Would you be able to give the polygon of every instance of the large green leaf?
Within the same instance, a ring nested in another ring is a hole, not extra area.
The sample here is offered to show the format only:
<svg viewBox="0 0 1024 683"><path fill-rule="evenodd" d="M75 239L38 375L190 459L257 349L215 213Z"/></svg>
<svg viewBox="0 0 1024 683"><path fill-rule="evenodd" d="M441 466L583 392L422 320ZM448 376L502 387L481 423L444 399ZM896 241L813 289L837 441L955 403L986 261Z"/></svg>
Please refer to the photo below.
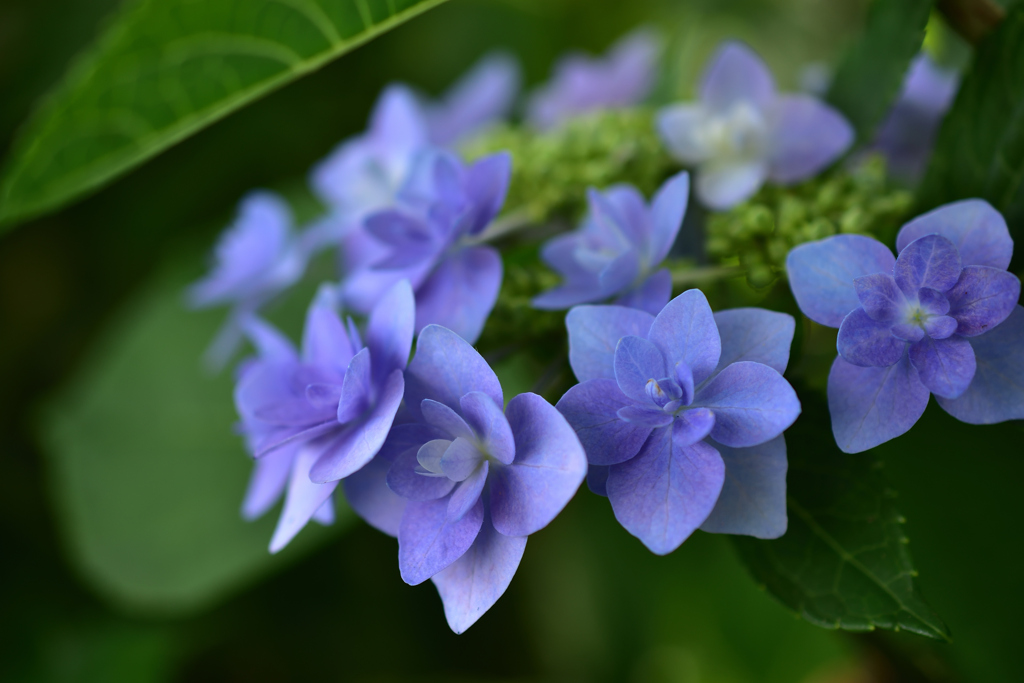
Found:
<svg viewBox="0 0 1024 683"><path fill-rule="evenodd" d="M918 196L918 208L923 211L954 200L972 197L984 198L1002 212L1013 227L1024 219L1024 4L1017 3L1010 10L999 28L979 44L973 64L939 133L933 157Z"/></svg>
<svg viewBox="0 0 1024 683"><path fill-rule="evenodd" d="M444 0L139 0L123 10L94 48L77 62L28 123L17 144L0 189L0 223L9 224L58 207L102 185L177 142L261 96L309 72Z"/></svg>
<svg viewBox="0 0 1024 683"><path fill-rule="evenodd" d="M917 575L906 547L907 539L903 531L904 519L897 510L882 475L882 464L869 453L849 455L838 450L827 427L828 415L806 415L786 434L789 448L788 497L789 530L781 538L768 541L745 537L733 537L740 554L756 579L781 602L807 620L822 627L861 631L877 628L904 629L937 639L949 639L949 630L921 598L913 578Z"/></svg>
<svg viewBox="0 0 1024 683"><path fill-rule="evenodd" d="M114 323L68 391L54 404L43 424L53 476L53 495L73 560L98 591L136 611L184 612L196 609L304 553L353 519L347 508L340 511L338 522L326 531L314 523L280 554L271 557L267 549L277 517L276 508L253 524L240 518L240 506L252 465L232 427L237 419L232 402L232 373L213 376L204 370L200 358L224 316L223 311L191 312L182 303L183 276L178 269L159 278L136 298L122 317Z"/></svg>
<svg viewBox="0 0 1024 683"><path fill-rule="evenodd" d="M932 4L931 0L875 0L869 10L865 32L859 41L851 47L840 64L827 96L828 101L844 113L856 130L858 139L864 142L869 140L897 95L910 62L921 47Z"/></svg>

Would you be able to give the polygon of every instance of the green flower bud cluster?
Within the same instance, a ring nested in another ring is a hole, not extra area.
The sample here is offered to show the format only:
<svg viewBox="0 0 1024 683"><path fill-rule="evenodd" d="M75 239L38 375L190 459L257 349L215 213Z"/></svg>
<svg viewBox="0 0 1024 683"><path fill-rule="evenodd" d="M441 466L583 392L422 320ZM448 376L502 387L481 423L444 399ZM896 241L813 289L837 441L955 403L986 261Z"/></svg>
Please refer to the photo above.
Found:
<svg viewBox="0 0 1024 683"><path fill-rule="evenodd" d="M710 215L707 224L706 250L709 256L726 264L738 264L746 270L748 283L755 288L767 287L785 274L785 260L789 251L799 244L842 233L867 234L889 243L910 207L912 196L907 190L893 188L887 183L884 158L873 154L851 168L837 168L821 176L791 187L765 186L751 199L725 212Z"/></svg>
<svg viewBox="0 0 1024 683"><path fill-rule="evenodd" d="M673 166L654 128L653 111L644 107L603 111L570 119L551 131L537 132L525 126L495 128L470 141L461 151L470 160L503 150L509 151L513 158L513 173L506 206L514 210L524 209L531 222L540 223L558 213L574 219L583 213L586 200L586 189L591 186L602 189L614 183L629 182L649 197Z"/></svg>

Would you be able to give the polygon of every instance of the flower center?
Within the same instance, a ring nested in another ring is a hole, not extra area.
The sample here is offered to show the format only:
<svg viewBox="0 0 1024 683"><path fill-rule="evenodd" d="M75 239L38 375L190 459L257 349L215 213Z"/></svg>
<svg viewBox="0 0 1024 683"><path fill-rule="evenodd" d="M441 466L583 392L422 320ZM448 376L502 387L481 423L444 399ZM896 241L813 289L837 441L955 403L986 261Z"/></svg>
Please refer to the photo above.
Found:
<svg viewBox="0 0 1024 683"><path fill-rule="evenodd" d="M712 150L715 157L722 159L755 159L763 156L766 138L766 123L760 112L748 102L738 102L722 115L714 117L707 121L701 133L707 147Z"/></svg>

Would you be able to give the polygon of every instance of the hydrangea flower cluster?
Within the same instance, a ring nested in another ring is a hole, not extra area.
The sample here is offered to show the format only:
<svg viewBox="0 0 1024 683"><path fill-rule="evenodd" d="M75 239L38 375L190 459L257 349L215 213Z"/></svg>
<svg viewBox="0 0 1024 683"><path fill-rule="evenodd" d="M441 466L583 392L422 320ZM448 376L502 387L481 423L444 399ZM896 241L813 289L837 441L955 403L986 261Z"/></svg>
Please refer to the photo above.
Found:
<svg viewBox="0 0 1024 683"><path fill-rule="evenodd" d="M1007 271L1014 245L1003 217L983 200L967 200L943 206L904 225L897 238L898 258L884 244L866 236L842 235L799 246L788 255L787 266L792 291L802 311L816 323L839 328L837 347L839 353L828 379L828 399L836 442L846 452L864 451L907 432L923 414L931 392L946 411L963 422L986 424L1024 417L1024 365L1012 359L1024 346L1024 313L1019 305L1020 280Z"/></svg>

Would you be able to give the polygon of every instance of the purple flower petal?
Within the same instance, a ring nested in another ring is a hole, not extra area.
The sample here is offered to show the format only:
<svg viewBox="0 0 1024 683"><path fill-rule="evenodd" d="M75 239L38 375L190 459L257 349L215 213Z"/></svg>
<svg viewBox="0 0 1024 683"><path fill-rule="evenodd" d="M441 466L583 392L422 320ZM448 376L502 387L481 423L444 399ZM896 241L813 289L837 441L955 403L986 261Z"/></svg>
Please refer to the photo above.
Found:
<svg viewBox="0 0 1024 683"><path fill-rule="evenodd" d="M624 394L635 401L642 403L651 403L646 387L648 380L665 377L667 373L665 359L661 351L654 343L645 338L631 335L621 338L616 347L614 359L614 368L617 384Z"/></svg>
<svg viewBox="0 0 1024 683"><path fill-rule="evenodd" d="M290 340L270 324L255 316L250 316L241 324L246 336L256 349L261 360L286 363L293 362L298 362L298 355L294 346Z"/></svg>
<svg viewBox="0 0 1024 683"><path fill-rule="evenodd" d="M946 293L946 297L949 302L949 315L957 320L958 324L956 331L960 335L972 337L985 333L1004 321L1014 309L1020 296L1021 282L1016 276L1003 270L984 266L968 266L962 270L961 277L954 287Z"/></svg>
<svg viewBox="0 0 1024 683"><path fill-rule="evenodd" d="M678 447L685 448L705 439L711 432L715 424L715 414L707 408L695 408L683 412L676 419L673 425L673 439Z"/></svg>
<svg viewBox="0 0 1024 683"><path fill-rule="evenodd" d="M670 367L682 360L692 371L694 382L698 384L708 377L717 365L721 354L721 341L715 320L706 298L700 290L692 289L681 294L671 301L656 318L647 336L663 352L665 360Z"/></svg>
<svg viewBox="0 0 1024 683"><path fill-rule="evenodd" d="M766 365L783 374L788 364L796 320L788 314L757 308L739 308L714 312L714 318L721 340L721 353L716 372L720 371L729 365L741 361L751 361Z"/></svg>
<svg viewBox="0 0 1024 683"><path fill-rule="evenodd" d="M976 359L976 369L974 377L966 391L957 399L937 398L941 407L958 420L972 424L991 424L1016 419L1024 419L1024 352L1024 309L1019 304L1004 322L987 333L969 339Z"/></svg>
<svg viewBox="0 0 1024 683"><path fill-rule="evenodd" d="M477 461L479 466L474 469L460 484L450 496L447 511L447 519L449 523L456 523L479 501L489 470L489 464L486 460L481 463Z"/></svg>
<svg viewBox="0 0 1024 683"><path fill-rule="evenodd" d="M444 476L428 476L417 472L418 461L417 456L419 451L415 445L401 453L396 457L387 472L386 477L387 488L401 498L419 502L439 499L447 496L454 488L457 483Z"/></svg>
<svg viewBox="0 0 1024 683"><path fill-rule="evenodd" d="M763 184L768 175L768 165L760 161L741 161L711 160L701 167L697 179L697 195L706 206L714 210L723 211L729 209L754 195Z"/></svg>
<svg viewBox="0 0 1024 683"><path fill-rule="evenodd" d="M664 260L675 241L684 219L687 210L690 187L689 173L683 171L668 179L655 194L651 204L651 214L652 232L646 255L648 263L653 267Z"/></svg>
<svg viewBox="0 0 1024 683"><path fill-rule="evenodd" d="M460 437L453 440L442 456L440 463L442 472L451 480L461 482L474 473L484 458L472 440L468 440Z"/></svg>
<svg viewBox="0 0 1024 683"><path fill-rule="evenodd" d="M362 415L370 405L372 388L371 369L372 362L370 348L364 348L352 358L344 377L340 397L335 410L337 421L342 424L348 423Z"/></svg>
<svg viewBox="0 0 1024 683"><path fill-rule="evenodd" d="M779 538L787 529L786 489L787 458L785 437L781 435L756 447L735 449L715 443L711 444L720 454L725 464L725 478L723 488L712 512L700 528L705 532L747 535L765 539Z"/></svg>
<svg viewBox="0 0 1024 683"><path fill-rule="evenodd" d="M914 343L920 341L925 335L924 329L919 325L915 323L901 323L894 324L889 330L892 336L899 340L910 343ZM864 366L869 366L869 363Z"/></svg>
<svg viewBox="0 0 1024 683"><path fill-rule="evenodd" d="M393 492L387 485L386 480L392 461L383 456L383 448L381 453L362 468L343 480L344 497L352 509L371 526L393 537L397 537L399 525L407 503L406 499Z"/></svg>
<svg viewBox="0 0 1024 683"><path fill-rule="evenodd" d="M950 337L957 329L958 325L958 321L950 316L940 315L928 319L924 324L924 331L931 339L940 340Z"/></svg>
<svg viewBox="0 0 1024 683"><path fill-rule="evenodd" d="M959 337L938 340L926 338L910 346L909 357L911 362L917 370L920 380L930 391L938 396L952 399L962 395L972 381L976 368L976 361L972 347L966 339Z"/></svg>
<svg viewBox="0 0 1024 683"><path fill-rule="evenodd" d="M890 333L891 323L874 321L862 308L857 308L846 317L841 325L837 339L837 349L841 356L847 361L853 364L866 367L887 367L899 361L906 347L905 342L895 337Z"/></svg>
<svg viewBox="0 0 1024 683"><path fill-rule="evenodd" d="M466 193L473 211L471 222L468 226L467 234L474 235L480 233L493 219L499 212L504 204L511 177L512 160L509 152L500 152L480 159L467 169Z"/></svg>
<svg viewBox="0 0 1024 683"><path fill-rule="evenodd" d="M663 427L672 423L674 419L672 415L658 408L632 405L628 405L621 408L617 411L617 416L622 420L636 425L640 427L653 428Z"/></svg>
<svg viewBox="0 0 1024 683"><path fill-rule="evenodd" d="M493 527L489 519L485 519L479 533L471 547L453 564L432 577L444 604L445 615L449 626L457 634L462 633L476 622L503 595L514 575L524 553L527 541L527 537L511 537L498 533Z"/></svg>
<svg viewBox="0 0 1024 683"><path fill-rule="evenodd" d="M717 50L703 76L700 88L700 98L705 105L717 110L725 110L737 103L747 102L758 108L767 107L775 97L775 89L773 77L767 67L757 54L744 44L733 41L725 43Z"/></svg>
<svg viewBox="0 0 1024 683"><path fill-rule="evenodd" d="M474 432L463 418L454 410L443 403L429 399L424 399L419 406L424 421L447 435L448 439L462 438L471 440L475 438Z"/></svg>
<svg viewBox="0 0 1024 683"><path fill-rule="evenodd" d="M490 247L469 247L460 250L444 259L416 292L416 328L422 331L427 325L438 324L450 329L472 343L479 337L485 322L496 302L502 278L502 263L498 252Z"/></svg>
<svg viewBox="0 0 1024 683"><path fill-rule="evenodd" d="M347 426L313 466L310 470L310 477L314 482L322 483L344 478L360 469L373 458L381 448L391 427L402 400L404 389L402 370L395 370L386 380L377 398L376 404L362 417Z"/></svg>
<svg viewBox="0 0 1024 683"><path fill-rule="evenodd" d="M326 285L321 287L307 313L302 344L302 356L305 363L335 369L343 372L358 349L353 349L348 335L336 309L336 295L333 289Z"/></svg>
<svg viewBox="0 0 1024 683"><path fill-rule="evenodd" d="M515 456L515 444L511 429L500 407L488 395L481 392L470 392L461 398L460 405L467 421L476 433L487 453L504 464L510 464Z"/></svg>
<svg viewBox="0 0 1024 683"><path fill-rule="evenodd" d="M710 436L722 444L736 448L754 446L776 437L792 424L800 413L801 407L794 390L777 371L759 363L744 361L729 366L698 390L693 405L711 408L715 415L715 423Z"/></svg>
<svg viewBox="0 0 1024 683"><path fill-rule="evenodd" d="M948 314L950 307L950 303L946 294L934 289L927 287L923 287L918 292L918 302L923 310L928 314L934 316L942 316Z"/></svg>
<svg viewBox="0 0 1024 683"><path fill-rule="evenodd" d="M933 234L924 236L912 242L900 252L893 270L894 279L906 296L914 296L921 288L926 287L945 292L955 285L961 274L961 261L955 245L943 236Z"/></svg>
<svg viewBox="0 0 1024 683"><path fill-rule="evenodd" d="M295 454L295 449L282 449L263 458L256 460L242 506L242 517L247 521L252 521L260 517L274 505L284 491L291 471Z"/></svg>
<svg viewBox="0 0 1024 683"><path fill-rule="evenodd" d="M639 255L633 250L628 250L615 258L601 272L599 276L599 286L602 299L622 291L636 281L640 273Z"/></svg>
<svg viewBox="0 0 1024 683"><path fill-rule="evenodd" d="M664 555L676 549L710 514L722 488L725 468L721 458L716 450L702 441L684 449L675 444L670 427L653 432L636 457L610 468L606 488L616 519L654 553Z"/></svg>
<svg viewBox="0 0 1024 683"><path fill-rule="evenodd" d="M571 387L559 401L556 406L575 431L586 453L589 463L597 465L607 465L622 462L635 456L650 433L651 428L638 424L624 421L618 417L617 411L624 407L635 405L619 389L614 380L604 379L593 379Z"/></svg>
<svg viewBox="0 0 1024 683"><path fill-rule="evenodd" d="M657 315L671 298L672 288L672 277L669 269L660 269L652 274L642 283L638 287L628 290L614 300L615 305L642 310L652 315Z"/></svg>
<svg viewBox="0 0 1024 683"><path fill-rule="evenodd" d="M919 379L918 372L905 355L899 362L888 367L860 367L847 362L840 357L834 361L829 377L827 390L833 433L841 450L848 453L862 452L903 434L913 426L924 412L928 402L929 390Z"/></svg>
<svg viewBox="0 0 1024 683"><path fill-rule="evenodd" d="M516 442L516 455L512 465L496 466L491 488L490 510L495 529L508 536L525 536L544 528L567 504L584 480L587 470L586 454L571 426L557 410L538 395L526 392L515 397L507 405L506 414Z"/></svg>
<svg viewBox="0 0 1024 683"><path fill-rule="evenodd" d="M415 304L412 289L408 281L404 280L395 285L388 291L370 314L367 326L366 343L371 352L374 384L379 384L396 369L404 369L408 361L412 343L415 314Z"/></svg>
<svg viewBox="0 0 1024 683"><path fill-rule="evenodd" d="M569 362L579 382L600 378L614 379L614 353L619 340L628 335L647 337L655 318L647 312L619 306L581 306L571 309L565 318L569 339Z"/></svg>
<svg viewBox="0 0 1024 683"><path fill-rule="evenodd" d="M324 526L332 525L335 521L336 517L332 498L328 498L313 515L312 520Z"/></svg>
<svg viewBox="0 0 1024 683"><path fill-rule="evenodd" d="M460 409L460 398L471 391L481 391L489 396L499 405L504 405L501 387L496 375L476 350L462 338L450 330L436 325L432 325L423 329L418 338L416 353L406 372L407 385L406 402L413 417L419 417L421 400L428 398L443 403L453 409Z"/></svg>
<svg viewBox="0 0 1024 683"><path fill-rule="evenodd" d="M428 441L424 443L416 450L415 459L420 467L412 467L418 474L422 475L445 476L442 470L441 463L441 459L452 443L451 439L442 438Z"/></svg>
<svg viewBox="0 0 1024 683"><path fill-rule="evenodd" d="M606 483L610 466L591 465L588 467L587 480L587 485L591 492L607 498Z"/></svg>
<svg viewBox="0 0 1024 683"><path fill-rule="evenodd" d="M772 105L768 117L770 131L769 176L775 183L788 184L803 180L821 171L840 157L852 144L854 137L853 129L844 117L838 111L809 95L799 94L778 97Z"/></svg>
<svg viewBox="0 0 1024 683"><path fill-rule="evenodd" d="M484 505L480 498L456 523L448 521L447 514L449 502L448 497L430 501L409 501L399 529L399 566L402 579L410 585L416 585L432 577L456 561L471 547L481 528L484 515Z"/></svg>
<svg viewBox="0 0 1024 683"><path fill-rule="evenodd" d="M390 270L412 266L432 258L438 249L432 229L423 218L401 210L389 208L370 215L363 222L363 229L387 248L384 257L371 263L373 268L380 270Z"/></svg>
<svg viewBox="0 0 1024 683"><path fill-rule="evenodd" d="M325 484L318 484L311 481L309 475L310 467L316 460L320 451L312 446L305 446L299 450L294 460L284 506L269 547L270 553L276 553L285 547L309 521L317 511L331 495L337 486L337 482L333 481Z"/></svg>
<svg viewBox="0 0 1024 683"><path fill-rule="evenodd" d="M886 246L873 238L859 235L839 235L797 246L788 253L786 264L791 289L802 312L816 322L837 329L849 313L861 305L853 283L855 279L864 275L891 272L896 260Z"/></svg>
<svg viewBox="0 0 1024 683"><path fill-rule="evenodd" d="M887 273L875 273L855 278L854 283L857 296L865 313L874 321L889 323L893 321L905 311L907 304L906 297L900 289L893 277Z"/></svg>
<svg viewBox="0 0 1024 683"><path fill-rule="evenodd" d="M429 108L426 113L431 143L447 147L477 132L482 128L502 118L511 107L520 85L521 76L519 67L514 57L505 53L499 52L485 55L445 93L442 101Z"/></svg>
<svg viewBox="0 0 1024 683"><path fill-rule="evenodd" d="M1006 270L1010 263L1013 251L1013 244L1004 217L983 199L969 199L942 206L918 217L903 226L897 237L897 249L901 252L912 242L928 234L938 234L952 242L957 248L963 266L980 265Z"/></svg>

